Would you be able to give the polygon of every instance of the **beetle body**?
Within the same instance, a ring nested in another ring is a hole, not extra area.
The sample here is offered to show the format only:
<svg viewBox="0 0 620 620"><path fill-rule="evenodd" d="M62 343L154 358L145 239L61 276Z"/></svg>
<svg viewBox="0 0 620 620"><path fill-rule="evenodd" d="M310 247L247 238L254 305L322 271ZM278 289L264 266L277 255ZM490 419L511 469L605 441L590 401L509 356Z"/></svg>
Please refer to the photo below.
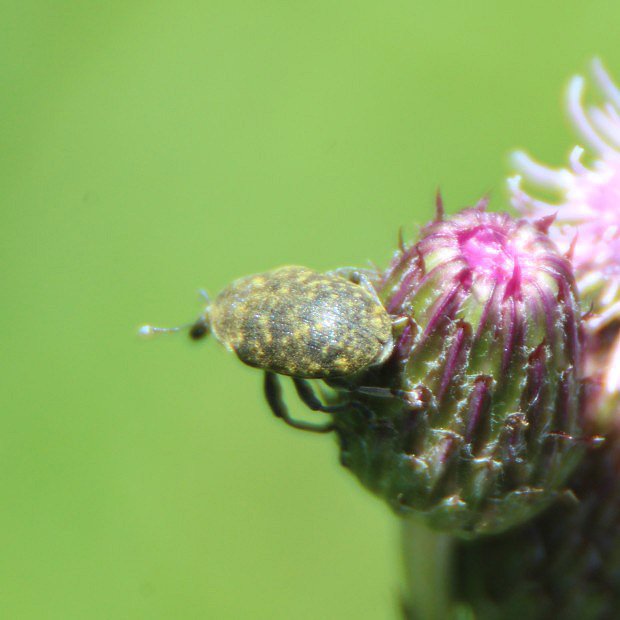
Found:
<svg viewBox="0 0 620 620"><path fill-rule="evenodd" d="M303 378L328 378L351 375L386 359L393 347L392 320L373 291L338 274L321 274L304 267L288 266L238 279L220 293L206 310L204 320L218 340L237 355L241 361L251 366L275 373Z"/></svg>
<svg viewBox="0 0 620 620"><path fill-rule="evenodd" d="M172 328L163 328L146 325L140 328L140 334L147 336L163 332L174 332L189 327L189 336L196 341L211 333L245 364L263 370L265 375L264 391L268 404L276 416L295 428L323 433L334 429L331 423L318 425L292 419L283 400L278 375L290 375L301 400L311 409L331 414L354 408L369 416L367 409L353 398L334 404L323 404L306 379L330 379L353 376L386 360L394 348L393 326L398 323L387 312L372 286L365 277L354 270L345 269L324 274L299 266L286 266L267 272L244 277L235 281L210 302L198 320L191 325ZM393 397L392 391L371 386L372 395Z"/></svg>

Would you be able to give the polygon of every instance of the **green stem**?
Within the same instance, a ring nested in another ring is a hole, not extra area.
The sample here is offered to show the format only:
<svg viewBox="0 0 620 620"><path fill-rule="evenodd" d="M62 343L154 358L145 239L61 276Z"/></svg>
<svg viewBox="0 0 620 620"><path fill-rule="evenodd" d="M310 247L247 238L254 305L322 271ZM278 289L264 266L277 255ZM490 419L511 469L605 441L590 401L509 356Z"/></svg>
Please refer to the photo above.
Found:
<svg viewBox="0 0 620 620"><path fill-rule="evenodd" d="M408 620L445 620L452 617L452 574L453 538L445 534L440 534L428 528L421 523L410 519L402 519L402 546L405 574L405 585L403 596L404 617Z"/></svg>

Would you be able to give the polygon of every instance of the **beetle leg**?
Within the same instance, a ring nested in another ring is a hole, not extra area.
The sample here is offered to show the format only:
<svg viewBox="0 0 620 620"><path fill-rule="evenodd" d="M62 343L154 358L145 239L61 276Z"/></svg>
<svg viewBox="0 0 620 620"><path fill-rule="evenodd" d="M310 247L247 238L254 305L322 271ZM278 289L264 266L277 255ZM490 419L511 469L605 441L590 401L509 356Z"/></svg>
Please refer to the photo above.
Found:
<svg viewBox="0 0 620 620"><path fill-rule="evenodd" d="M335 405L324 405L317 396L315 392L308 381L296 377L292 377L295 387L300 398L310 409L327 413L337 413L357 409L370 423L375 419L375 415L369 407L356 400L350 400L346 402ZM356 393L353 389L350 393Z"/></svg>
<svg viewBox="0 0 620 620"><path fill-rule="evenodd" d="M359 274L362 270L358 267L348 266L350 267L341 267L325 272L329 275L336 275L341 277L354 283L359 284ZM366 269L365 271L371 271Z"/></svg>
<svg viewBox="0 0 620 620"><path fill-rule="evenodd" d="M371 269L361 269L353 267L342 267L327 273L341 276L349 281L362 287L372 296L378 305L383 305L371 280L370 276L375 275Z"/></svg>
<svg viewBox="0 0 620 620"><path fill-rule="evenodd" d="M366 274L362 272L358 272L355 276L357 283L369 292L375 301L378 305L383 306L383 303L379 297L376 289L369 278Z"/></svg>
<svg viewBox="0 0 620 620"><path fill-rule="evenodd" d="M317 425L295 420L290 417L287 407L282 398L282 392L279 379L275 373L269 372L265 372L264 381L264 390L266 399L271 409L275 416L281 419L290 426L297 429L320 433L326 433L333 430L333 426L331 423L323 425ZM302 396L302 400L307 403Z"/></svg>
<svg viewBox="0 0 620 620"><path fill-rule="evenodd" d="M361 286L368 290L369 293L376 297L376 289L372 283L372 279L377 277L378 269L374 269L354 267L342 267L326 272L329 275L337 275L353 283Z"/></svg>
<svg viewBox="0 0 620 620"><path fill-rule="evenodd" d="M410 390L412 391L372 386L360 386L353 389L353 392L364 394L372 397L385 398L394 398L402 400L409 405L413 409L421 409L424 404L422 391L418 389Z"/></svg>
<svg viewBox="0 0 620 620"><path fill-rule="evenodd" d="M314 390L308 381L296 377L292 377L297 393L303 403L307 405L312 411L321 411L325 413L337 413L350 408L350 403L343 403L335 405L324 405L317 396Z"/></svg>
<svg viewBox="0 0 620 620"><path fill-rule="evenodd" d="M345 382L333 381L330 386L338 390L345 391L353 396L357 395L361 395L379 398L392 399L398 399L405 402L414 410L422 408L427 399L423 388L415 388L412 390L407 390L377 386L361 386L351 385ZM360 401L352 400L350 404L354 404Z"/></svg>
<svg viewBox="0 0 620 620"><path fill-rule="evenodd" d="M414 322L411 316L405 315L392 315L392 327L397 331L402 333L403 329Z"/></svg>

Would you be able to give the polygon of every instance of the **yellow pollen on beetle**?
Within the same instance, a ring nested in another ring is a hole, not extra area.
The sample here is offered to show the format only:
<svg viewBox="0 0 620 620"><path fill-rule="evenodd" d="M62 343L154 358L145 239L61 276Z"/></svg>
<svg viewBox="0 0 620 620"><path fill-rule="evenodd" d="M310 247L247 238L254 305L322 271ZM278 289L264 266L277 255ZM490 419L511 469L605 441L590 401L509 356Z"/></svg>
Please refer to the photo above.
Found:
<svg viewBox="0 0 620 620"><path fill-rule="evenodd" d="M334 365L338 368L342 370L344 370L349 367L349 361L345 358L340 357L342 358L338 358L334 361Z"/></svg>

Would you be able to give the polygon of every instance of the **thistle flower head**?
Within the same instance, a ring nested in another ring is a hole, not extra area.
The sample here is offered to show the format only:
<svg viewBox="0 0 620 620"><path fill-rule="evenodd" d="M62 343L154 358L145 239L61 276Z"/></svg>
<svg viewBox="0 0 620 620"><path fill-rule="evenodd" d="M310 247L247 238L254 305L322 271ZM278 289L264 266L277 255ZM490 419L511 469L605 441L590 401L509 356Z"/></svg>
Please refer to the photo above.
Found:
<svg viewBox="0 0 620 620"><path fill-rule="evenodd" d="M526 216L536 218L555 214L557 219L548 232L562 252L570 253L581 297L593 306L593 311L586 324L587 329L594 332L620 319L620 91L597 59L592 65L593 76L604 102L598 106L585 106L582 99L586 81L580 76L572 77L567 93L567 105L570 118L592 162L586 166L581 160L585 149L578 145L572 150L567 168L554 169L536 162L523 152L513 154L513 163L520 174L508 180L513 206ZM546 202L527 194L521 187L522 180L555 194L558 201Z"/></svg>
<svg viewBox="0 0 620 620"><path fill-rule="evenodd" d="M530 518L556 496L581 453L579 412L581 389L581 352L580 321L571 266L544 232L551 222L546 218L534 225L506 214L486 213L482 205L461 212L449 220L438 219L424 228L417 243L398 252L376 288L389 313L409 319L389 363L359 378L360 383L389 389L395 397L383 403L370 395L365 401L375 417L363 425L355 414L334 417L341 439L343 463L400 513L424 513L432 526L463 536L499 531Z"/></svg>
<svg viewBox="0 0 620 620"><path fill-rule="evenodd" d="M580 296L591 309L583 323L588 336L586 358L587 372L598 379L597 386L588 402L588 416L599 429L606 429L609 423L618 424L620 420L617 414L620 408L620 264L620 92L600 62L596 59L592 64L592 74L602 100L599 106L586 106L583 102L585 79L580 76L572 77L567 92L567 105L570 119L587 151L580 146L573 147L567 168L554 169L536 162L523 152L513 154L514 165L521 174L507 180L513 204L524 216L534 219L555 214L556 220L549 228L549 234L561 250L569 255L574 268ZM555 202L545 202L526 193L521 186L522 180L556 195ZM590 162L587 166L580 160L585 153Z"/></svg>

